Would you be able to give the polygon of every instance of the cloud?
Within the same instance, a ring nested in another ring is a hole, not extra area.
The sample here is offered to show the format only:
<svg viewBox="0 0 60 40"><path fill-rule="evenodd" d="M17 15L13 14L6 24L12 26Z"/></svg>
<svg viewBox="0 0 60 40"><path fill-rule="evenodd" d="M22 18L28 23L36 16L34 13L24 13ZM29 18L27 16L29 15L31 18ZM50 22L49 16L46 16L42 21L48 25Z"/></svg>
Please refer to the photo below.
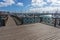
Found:
<svg viewBox="0 0 60 40"><path fill-rule="evenodd" d="M60 0L45 0L47 1L41 0L32 0L31 5L36 6L40 6L41 7L46 5L53 6L60 6ZM50 5L47 3L52 3Z"/></svg>
<svg viewBox="0 0 60 40"><path fill-rule="evenodd" d="M51 2L51 5L49 6L60 6L60 0L47 0L47 2Z"/></svg>
<svg viewBox="0 0 60 40"><path fill-rule="evenodd" d="M11 5L16 3L12 0L2 0L5 2L0 2L0 7Z"/></svg>
<svg viewBox="0 0 60 40"><path fill-rule="evenodd" d="M49 6L51 7L46 7L36 8L38 7L34 8L32 7L28 10L25 12L30 12L33 13L31 12L36 13L44 13L42 12L47 13L55 13L56 11L60 12L60 7L53 7Z"/></svg>
<svg viewBox="0 0 60 40"><path fill-rule="evenodd" d="M54 7L45 7L43 8L30 8L29 10L30 12L34 12L35 14L35 12L40 13L44 13L42 12L46 13L48 12L51 13L55 13L57 11L57 7L52 8ZM59 7L58 11L60 9Z"/></svg>
<svg viewBox="0 0 60 40"><path fill-rule="evenodd" d="M29 8L30 9L26 11L29 12L33 12L44 13L42 12L46 13L48 12L51 13L55 13L57 10L57 8L59 12L60 10L60 0L45 0L47 1L41 0L32 0L31 4ZM49 3L51 4L48 4ZM47 5L48 5L48 6L47 7Z"/></svg>
<svg viewBox="0 0 60 40"><path fill-rule="evenodd" d="M2 0L5 2L0 2L0 7L4 7L13 5L13 4L21 6L23 6L23 3L20 3L20 2L16 4L15 0Z"/></svg>
<svg viewBox="0 0 60 40"><path fill-rule="evenodd" d="M23 3L19 3L21 2L17 3L18 6L23 6Z"/></svg>
<svg viewBox="0 0 60 40"><path fill-rule="evenodd" d="M42 0L32 0L31 5L34 6L40 6L40 7L45 5L47 3Z"/></svg>

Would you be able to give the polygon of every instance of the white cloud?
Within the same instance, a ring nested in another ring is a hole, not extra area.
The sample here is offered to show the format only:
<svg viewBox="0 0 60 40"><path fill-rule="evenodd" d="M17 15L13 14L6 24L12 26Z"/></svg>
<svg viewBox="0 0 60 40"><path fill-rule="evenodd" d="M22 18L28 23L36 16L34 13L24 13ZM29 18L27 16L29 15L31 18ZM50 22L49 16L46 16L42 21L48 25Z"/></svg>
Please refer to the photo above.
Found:
<svg viewBox="0 0 60 40"><path fill-rule="evenodd" d="M50 5L55 6L60 6L60 1L55 1L57 2L52 2L52 4Z"/></svg>
<svg viewBox="0 0 60 40"><path fill-rule="evenodd" d="M60 1L60 0L49 0L53 3L59 3Z"/></svg>
<svg viewBox="0 0 60 40"><path fill-rule="evenodd" d="M32 6L40 6L40 7L45 5L47 3L42 0L32 0L32 4L31 2Z"/></svg>
<svg viewBox="0 0 60 40"><path fill-rule="evenodd" d="M16 0L2 0L5 2L0 2L0 7L4 7L9 6L15 4L16 5L23 6L23 3L20 2L16 4L15 1Z"/></svg>
<svg viewBox="0 0 60 40"><path fill-rule="evenodd" d="M11 5L16 3L12 0L2 0L5 2L0 2L0 7Z"/></svg>
<svg viewBox="0 0 60 40"><path fill-rule="evenodd" d="M53 7L49 6L51 7L45 7L37 8L39 7L33 8L32 6L29 10L25 11L28 12L33 13L31 12L36 13L44 13L42 12L47 13L55 13L56 11L60 12L60 7Z"/></svg>
<svg viewBox="0 0 60 40"><path fill-rule="evenodd" d="M33 6L40 6L41 7L45 5L48 4L49 6L60 6L60 0L46 0L46 2L44 0L32 0L31 5L33 5ZM48 4L48 3L51 3L51 5ZM49 2L47 3L47 2Z"/></svg>
<svg viewBox="0 0 60 40"><path fill-rule="evenodd" d="M60 6L60 0L47 0L47 2L51 2L51 6Z"/></svg>
<svg viewBox="0 0 60 40"><path fill-rule="evenodd" d="M32 0L29 10L27 10L27 12L38 12L38 13L43 13L44 12L45 13L49 12L49 13L55 13L57 10L58 9L58 11L60 11L60 0L46 0L46 2L44 0ZM48 6L45 6L46 5L48 4ZM50 3L49 5L48 3ZM43 7L44 5L45 7ZM58 7L59 6L59 7Z"/></svg>
<svg viewBox="0 0 60 40"><path fill-rule="evenodd" d="M23 6L23 3L19 3L21 2L17 3L18 6Z"/></svg>

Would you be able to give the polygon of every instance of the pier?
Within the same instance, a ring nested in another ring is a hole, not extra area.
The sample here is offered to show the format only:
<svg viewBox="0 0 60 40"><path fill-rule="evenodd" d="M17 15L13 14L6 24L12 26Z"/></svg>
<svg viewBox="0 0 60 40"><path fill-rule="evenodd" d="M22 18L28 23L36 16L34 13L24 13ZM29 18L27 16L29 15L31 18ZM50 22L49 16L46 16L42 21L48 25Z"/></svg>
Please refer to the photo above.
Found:
<svg viewBox="0 0 60 40"><path fill-rule="evenodd" d="M11 15L8 15L8 20L7 18L5 26L0 27L0 40L60 40L60 26L57 26L57 24L58 23L55 22L60 21L57 19L57 21L55 19L56 18L53 18L53 22L54 22L56 23L56 25L53 23L54 24L52 25L48 24L50 25L46 24L46 23L50 23L46 21L47 20L40 20L41 19L42 19L42 17L40 17L40 18L39 21L35 23L36 20L35 19L34 23L28 24L22 24L21 26L21 20L22 22L21 18L18 18L14 16L13 18ZM46 17L44 17L44 19L46 19ZM33 17L34 19L36 18L34 17ZM49 17L48 19L50 20ZM54 27L55 25L56 27ZM23 21L23 23L24 23L24 22ZM19 25L18 26L18 24L19 24Z"/></svg>
<svg viewBox="0 0 60 40"><path fill-rule="evenodd" d="M24 25L16 26L16 25L13 19L9 16L7 23L8 24L4 27L1 27L0 30L0 40L60 40L60 28L58 28L51 26L39 23L32 24ZM10 23L10 24L9 25L9 23Z"/></svg>

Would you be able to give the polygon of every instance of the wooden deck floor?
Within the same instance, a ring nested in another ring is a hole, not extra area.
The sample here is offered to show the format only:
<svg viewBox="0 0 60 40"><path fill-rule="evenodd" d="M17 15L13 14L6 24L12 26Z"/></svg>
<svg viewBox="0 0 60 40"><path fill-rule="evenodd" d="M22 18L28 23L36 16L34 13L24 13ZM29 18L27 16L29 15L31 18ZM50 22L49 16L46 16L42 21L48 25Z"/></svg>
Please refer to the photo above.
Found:
<svg viewBox="0 0 60 40"><path fill-rule="evenodd" d="M0 40L60 40L60 29L50 26L38 23L34 24L32 24L26 25L17 26L5 27L1 27L0 30Z"/></svg>
<svg viewBox="0 0 60 40"><path fill-rule="evenodd" d="M36 23L36 24L20 25L20 26L16 26L17 25L9 26L10 24L7 26L6 27L2 27L0 28L0 40L60 40L60 29L59 28L55 28L56 27L48 26L48 25L45 25L40 23ZM13 24L12 21L10 21L12 25ZM11 19L10 19L11 20Z"/></svg>

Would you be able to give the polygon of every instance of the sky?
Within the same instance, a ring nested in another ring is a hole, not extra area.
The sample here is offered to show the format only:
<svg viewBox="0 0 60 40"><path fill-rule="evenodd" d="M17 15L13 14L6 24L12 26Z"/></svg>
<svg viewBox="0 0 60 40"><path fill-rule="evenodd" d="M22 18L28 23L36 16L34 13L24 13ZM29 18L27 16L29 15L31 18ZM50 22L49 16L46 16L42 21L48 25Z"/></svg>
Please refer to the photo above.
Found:
<svg viewBox="0 0 60 40"><path fill-rule="evenodd" d="M57 9L59 13L60 11L60 0L0 0L0 11L5 11L18 12L36 12L34 13L39 12L40 13L44 12L47 13L45 12L53 13L57 11Z"/></svg>

